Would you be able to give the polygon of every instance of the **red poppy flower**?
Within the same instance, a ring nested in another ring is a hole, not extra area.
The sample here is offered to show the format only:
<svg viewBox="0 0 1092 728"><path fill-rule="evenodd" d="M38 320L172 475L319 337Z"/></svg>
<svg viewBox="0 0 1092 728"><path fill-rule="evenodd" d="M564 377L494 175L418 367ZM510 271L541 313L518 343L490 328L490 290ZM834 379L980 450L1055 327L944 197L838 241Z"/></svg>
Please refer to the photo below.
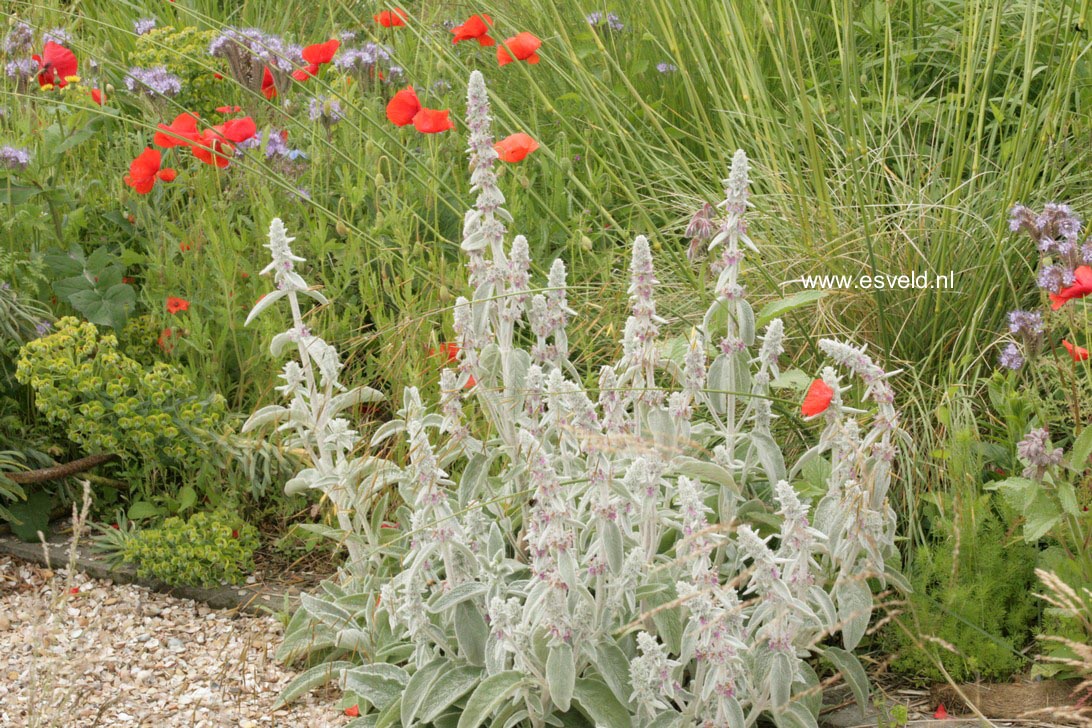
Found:
<svg viewBox="0 0 1092 728"><path fill-rule="evenodd" d="M62 88L68 84L67 78L77 75L78 61L74 53L67 48L52 41L47 41L40 56L36 54L31 57L39 64L38 81L40 86L44 88L51 88L55 86Z"/></svg>
<svg viewBox="0 0 1092 728"><path fill-rule="evenodd" d="M358 705L354 705L345 709L344 712L345 715L351 717L358 717L360 713Z"/></svg>
<svg viewBox="0 0 1092 728"><path fill-rule="evenodd" d="M101 90L97 88L91 90L91 97L94 102L102 107L105 98Z"/></svg>
<svg viewBox="0 0 1092 728"><path fill-rule="evenodd" d="M181 241L179 244L180 251L184 253L188 252L192 249L190 244L186 241Z"/></svg>
<svg viewBox="0 0 1092 728"><path fill-rule="evenodd" d="M180 146L191 146L199 137L197 132L198 116L190 112L184 112L176 117L169 125L160 123L157 128L161 131L157 131L153 138L153 144L160 147L165 148Z"/></svg>
<svg viewBox="0 0 1092 728"><path fill-rule="evenodd" d="M79 590L80 591L78 587L73 587L68 590L71 595L75 595L79 594Z"/></svg>
<svg viewBox="0 0 1092 728"><path fill-rule="evenodd" d="M811 384L802 404L801 409L802 416L811 417L819 414L825 411L829 406L833 397L833 390L821 379L815 379Z"/></svg>
<svg viewBox="0 0 1092 728"><path fill-rule="evenodd" d="M172 315L183 311L187 311L190 305L190 303L185 299L174 297L168 297L166 303L166 309Z"/></svg>
<svg viewBox="0 0 1092 728"><path fill-rule="evenodd" d="M250 116L234 119L204 130L192 146L193 155L206 164L214 164L222 169L230 164L230 158L235 150L233 145L247 140L255 136L257 132L256 125Z"/></svg>
<svg viewBox="0 0 1092 728"><path fill-rule="evenodd" d="M405 11L399 7L393 10L385 10L373 16L375 21L380 25L388 28L405 26L408 17Z"/></svg>
<svg viewBox="0 0 1092 728"><path fill-rule="evenodd" d="M492 24L492 18L484 13L472 16L461 25L455 27L451 31L454 35L453 44L468 40L477 40L481 46L494 46L496 41L487 35L489 28Z"/></svg>
<svg viewBox="0 0 1092 728"><path fill-rule="evenodd" d="M236 105L226 105L215 108L216 111L221 114L229 114L238 113L242 110L240 106Z"/></svg>
<svg viewBox="0 0 1092 728"><path fill-rule="evenodd" d="M939 720L946 719L950 716L942 702L933 714L933 718Z"/></svg>
<svg viewBox="0 0 1092 728"><path fill-rule="evenodd" d="M1064 340L1061 342L1075 362L1086 361L1089 357L1089 350Z"/></svg>
<svg viewBox="0 0 1092 728"><path fill-rule="evenodd" d="M497 47L497 57L499 65L503 66L516 60L526 61L531 64L537 64L540 59L536 52L543 42L530 32L523 32L507 39Z"/></svg>
<svg viewBox="0 0 1092 728"><path fill-rule="evenodd" d="M153 189L157 179L168 183L176 178L176 170L169 168L161 169L161 152L151 147L147 147L130 165L129 174L124 177L124 183L131 187L139 194L148 194Z"/></svg>
<svg viewBox="0 0 1092 728"><path fill-rule="evenodd" d="M302 57L308 64L307 68L295 70L291 76L298 81L303 81L317 74L320 68L324 64L330 63L340 46L340 40L332 39L327 42L308 46L302 50Z"/></svg>
<svg viewBox="0 0 1092 728"><path fill-rule="evenodd" d="M539 148L539 144L530 136L525 133L519 132L509 136L493 145L501 161L512 163L520 162L529 154Z"/></svg>
<svg viewBox="0 0 1092 728"><path fill-rule="evenodd" d="M411 124L416 114L420 111L422 107L413 87L410 86L395 93L386 108L386 114L388 119L397 126L405 126Z"/></svg>
<svg viewBox="0 0 1092 728"><path fill-rule="evenodd" d="M430 134L442 132L454 128L454 122L449 118L450 110L437 110L422 108L413 118L413 123L416 130L422 133Z"/></svg>
<svg viewBox="0 0 1092 728"><path fill-rule="evenodd" d="M1057 310L1069 300L1077 299L1092 294L1092 268L1086 265L1083 265L1076 268L1075 273L1075 281L1073 285L1063 289L1057 294L1050 294L1051 306L1053 310Z"/></svg>
<svg viewBox="0 0 1092 728"><path fill-rule="evenodd" d="M268 67L263 68L263 78L261 86L261 91L267 100L270 100L277 96L277 91L273 76Z"/></svg>

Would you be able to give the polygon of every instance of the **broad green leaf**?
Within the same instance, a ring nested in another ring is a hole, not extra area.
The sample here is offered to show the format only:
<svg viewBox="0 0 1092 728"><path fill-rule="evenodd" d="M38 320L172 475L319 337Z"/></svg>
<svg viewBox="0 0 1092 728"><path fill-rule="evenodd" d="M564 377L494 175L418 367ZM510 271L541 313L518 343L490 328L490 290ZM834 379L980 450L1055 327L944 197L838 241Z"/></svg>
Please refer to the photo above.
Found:
<svg viewBox="0 0 1092 728"><path fill-rule="evenodd" d="M568 711L570 707L574 689L575 679L575 662L572 647L565 642L550 648L546 666L546 676L551 698L562 712Z"/></svg>
<svg viewBox="0 0 1092 728"><path fill-rule="evenodd" d="M619 701L611 689L605 683L598 680L587 678L582 678L575 681L573 699L578 709L597 727L610 728L631 728L632 722L629 711L624 703Z"/></svg>
<svg viewBox="0 0 1092 728"><path fill-rule="evenodd" d="M1092 427L1085 426L1080 435L1074 443L1070 456L1069 463L1070 467L1082 473L1088 466L1090 456L1092 456Z"/></svg>
<svg viewBox="0 0 1092 728"><path fill-rule="evenodd" d="M1044 492L1039 492L1025 510L1024 539L1026 543L1034 543L1048 534L1052 528L1062 520L1062 514L1056 501Z"/></svg>
<svg viewBox="0 0 1092 728"><path fill-rule="evenodd" d="M757 316L757 325L761 327L766 325L774 319L794 309L814 303L826 296L828 292L820 290L804 290L780 300L773 301L763 306Z"/></svg>
<svg viewBox="0 0 1092 728"><path fill-rule="evenodd" d="M137 501L131 504L127 512L127 518L130 520L138 520L155 517L159 515L159 509L151 503L147 501Z"/></svg>
<svg viewBox="0 0 1092 728"><path fill-rule="evenodd" d="M524 683L524 675L517 671L505 671L491 676L482 681L471 695L457 725L457 728L476 728L481 725L515 694Z"/></svg>
<svg viewBox="0 0 1092 728"><path fill-rule="evenodd" d="M432 723L455 703L478 684L483 673L480 668L467 665L459 665L442 672L432 683L421 707L422 713L420 719L423 724Z"/></svg>
<svg viewBox="0 0 1092 728"><path fill-rule="evenodd" d="M25 500L14 502L8 505L9 512L14 515L18 522L11 522L9 526L14 534L23 541L32 542L38 542L38 531L48 536L50 532L49 523L52 501L50 494L44 490L34 490L28 494Z"/></svg>

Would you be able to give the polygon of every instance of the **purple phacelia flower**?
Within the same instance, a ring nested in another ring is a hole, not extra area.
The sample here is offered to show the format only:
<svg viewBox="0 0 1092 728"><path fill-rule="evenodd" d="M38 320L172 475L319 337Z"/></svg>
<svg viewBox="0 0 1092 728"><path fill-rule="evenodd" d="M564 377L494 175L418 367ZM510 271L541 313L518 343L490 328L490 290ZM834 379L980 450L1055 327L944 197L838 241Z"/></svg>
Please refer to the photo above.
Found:
<svg viewBox="0 0 1092 728"><path fill-rule="evenodd" d="M150 68L134 67L130 69L124 80L126 87L130 92L143 94L149 96L174 97L181 91L182 83L179 77L169 72L165 66L157 66Z"/></svg>
<svg viewBox="0 0 1092 728"><path fill-rule="evenodd" d="M30 154L24 149L18 148L8 145L0 147L0 166L4 167L8 169L19 170L25 169L30 164Z"/></svg>
<svg viewBox="0 0 1092 728"><path fill-rule="evenodd" d="M1002 351L999 356L999 363L1001 367L1012 370L1018 370L1023 367L1025 360L1019 348L1015 343L1009 342Z"/></svg>
<svg viewBox="0 0 1092 728"><path fill-rule="evenodd" d="M1037 480L1042 480L1048 470L1061 464L1065 452L1060 448L1053 448L1047 429L1039 428L1030 431L1017 445L1017 455L1026 465L1022 475L1026 478Z"/></svg>
<svg viewBox="0 0 1092 728"><path fill-rule="evenodd" d="M667 74L676 72L678 70L677 66L672 63L666 62L661 62L656 65L657 71L662 74Z"/></svg>
<svg viewBox="0 0 1092 728"><path fill-rule="evenodd" d="M133 22L134 32L139 36L145 35L155 28L157 24L156 18L142 18Z"/></svg>

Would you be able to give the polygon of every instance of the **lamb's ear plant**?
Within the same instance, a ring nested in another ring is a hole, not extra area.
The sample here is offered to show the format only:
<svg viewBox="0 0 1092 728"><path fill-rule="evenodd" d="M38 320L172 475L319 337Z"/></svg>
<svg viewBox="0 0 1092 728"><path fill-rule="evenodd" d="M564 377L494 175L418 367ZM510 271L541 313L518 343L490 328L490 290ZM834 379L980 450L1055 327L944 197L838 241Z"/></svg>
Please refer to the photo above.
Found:
<svg viewBox="0 0 1092 728"><path fill-rule="evenodd" d="M861 705L868 704L868 677L852 651L864 636L874 607L870 583L902 582L884 561L893 551L895 516L886 499L901 431L886 373L861 349L826 339L819 344L836 365L861 381L868 409L852 409L842 400L853 389L832 366L820 373L831 394L817 444L789 469L774 436L771 386L778 376L784 336L778 319L759 334L739 278L743 251L755 247L747 233L748 161L742 150L733 157L717 232L709 242L718 284L701 329L691 331L681 364L663 359L650 244L642 235L634 241L630 274L631 314L625 324L621 361L598 372L599 392L589 395L567 352L566 326L576 314L567 304L564 264L554 261L545 288L532 288L527 240L518 235L505 245L510 217L496 180L489 103L483 76L474 71L468 89L469 157L476 204L465 216L462 247L467 255L472 293L455 301L454 324L460 352L457 368L443 372L438 412L431 412L415 388L406 388L398 418L376 431L373 447L399 435L409 443L405 463L352 455L358 441L346 422L333 426L337 396L337 355L303 326L299 295L321 298L295 274L283 227L275 220L269 233L280 297L292 304L293 328L274 339L274 355L295 342L301 361L286 364L284 392L293 404L260 410L249 426L277 418L308 451L313 462L289 487L318 489L334 503L350 556L337 581L324 583L320 594L304 594L278 654L286 661L308 655L318 662L284 690L284 702L332 678L360 701L361 725L445 725L752 726L764 715L780 726L815 726L822 693L813 658L820 657L846 677ZM828 490L813 509L789 484L805 464L818 458L829 462ZM383 528L386 502L376 499L393 482L401 499L396 529ZM471 398L489 427L472 428L462 413Z"/></svg>

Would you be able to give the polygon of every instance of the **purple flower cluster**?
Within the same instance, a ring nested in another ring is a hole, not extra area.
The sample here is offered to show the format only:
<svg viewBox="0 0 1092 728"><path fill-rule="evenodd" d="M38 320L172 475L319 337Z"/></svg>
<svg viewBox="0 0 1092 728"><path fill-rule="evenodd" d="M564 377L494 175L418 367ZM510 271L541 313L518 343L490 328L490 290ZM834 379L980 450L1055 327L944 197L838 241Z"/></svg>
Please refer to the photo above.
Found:
<svg viewBox="0 0 1092 728"><path fill-rule="evenodd" d="M165 66L157 66L150 68L131 67L124 80L126 87L130 92L144 94L150 96L174 97L181 91L182 83L179 77L169 72Z"/></svg>
<svg viewBox="0 0 1092 728"><path fill-rule="evenodd" d="M1008 343L999 355L999 363L1001 367L1013 370L1021 369L1025 362L1027 354L1036 352L1042 345L1045 332L1045 325L1041 313L1017 310L1009 312L1009 331L1016 340Z"/></svg>
<svg viewBox="0 0 1092 728"><path fill-rule="evenodd" d="M24 149L18 148L8 145L0 147L0 166L8 169L21 170L26 168L30 162L30 154Z"/></svg>
<svg viewBox="0 0 1092 728"><path fill-rule="evenodd" d="M380 62L390 61L390 50L386 47L369 41L363 47L342 50L333 61L334 66L345 72L368 73L372 72Z"/></svg>
<svg viewBox="0 0 1092 728"><path fill-rule="evenodd" d="M30 25L24 22L18 22L13 27L6 37L3 46L4 54L10 56L18 56L28 54L31 52L33 44L33 32Z"/></svg>
<svg viewBox="0 0 1092 728"><path fill-rule="evenodd" d="M261 64L267 64L275 67L284 72L290 72L304 63L299 49L286 43L278 36L266 33L256 28L245 28L241 29L227 28L209 44L209 55L232 59L232 55L241 52L250 56Z"/></svg>
<svg viewBox="0 0 1092 728"><path fill-rule="evenodd" d="M623 30L625 26L620 20L619 16L613 12L593 11L586 16L586 20L591 27L598 28L603 24L609 31L619 32Z"/></svg>
<svg viewBox="0 0 1092 728"><path fill-rule="evenodd" d="M1051 293L1056 293L1075 282L1075 268L1092 263L1092 240L1081 241L1082 221L1067 204L1047 203L1041 213L1036 214L1024 205L1016 204L1011 211L1009 223L1010 230L1014 232L1024 232L1035 241L1044 263L1038 274L1037 281L1039 287Z"/></svg>
<svg viewBox="0 0 1092 728"><path fill-rule="evenodd" d="M310 100L308 109L309 117L312 121L321 122L325 127L329 128L345 117L342 108L338 99L319 96Z"/></svg>
<svg viewBox="0 0 1092 728"><path fill-rule="evenodd" d="M133 22L134 32L139 36L145 35L155 28L157 24L156 18L142 18Z"/></svg>
<svg viewBox="0 0 1092 728"><path fill-rule="evenodd" d="M43 43L52 42L66 46L70 44L71 40L71 36L68 31L62 28L54 28L44 32L42 39Z"/></svg>
<svg viewBox="0 0 1092 728"><path fill-rule="evenodd" d="M39 67L36 61L31 58L22 58L8 61L5 66L5 72L8 77L15 80L19 84L24 83L30 79L37 73Z"/></svg>
<svg viewBox="0 0 1092 728"><path fill-rule="evenodd" d="M1039 428L1030 431L1017 445L1017 453L1019 458L1027 464L1023 472L1023 477L1039 481L1043 479L1048 470L1061 464L1065 452L1060 448L1053 448L1047 429Z"/></svg>
<svg viewBox="0 0 1092 728"><path fill-rule="evenodd" d="M657 64L656 67L657 71L662 74L667 74L676 72L678 69L675 64L664 61Z"/></svg>

